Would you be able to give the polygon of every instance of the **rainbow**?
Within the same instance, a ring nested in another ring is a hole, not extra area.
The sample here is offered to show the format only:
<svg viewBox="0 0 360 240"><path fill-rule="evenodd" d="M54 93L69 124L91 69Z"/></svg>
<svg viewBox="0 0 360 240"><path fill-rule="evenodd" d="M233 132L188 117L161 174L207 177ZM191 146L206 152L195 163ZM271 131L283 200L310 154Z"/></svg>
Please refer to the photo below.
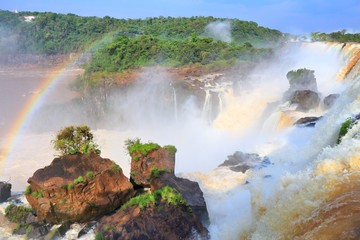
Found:
<svg viewBox="0 0 360 240"><path fill-rule="evenodd" d="M78 57L78 55L75 59L68 61L64 64L62 64L54 69L50 74L48 74L40 84L37 89L36 94L32 94L31 98L27 101L13 123L5 137L6 142L0 152L0 177L3 173L4 166L12 151L17 144L20 136L23 130L26 125L32 118L36 110L42 103L46 95L47 90L56 84L64 75L65 71Z"/></svg>
<svg viewBox="0 0 360 240"><path fill-rule="evenodd" d="M69 60L58 66L47 76L43 80L38 87L36 94L33 94L31 98L27 101L22 109L16 118L5 137L5 144L0 151L0 176L3 176L3 171L5 164L15 147L19 143L19 138L28 122L31 120L36 110L42 103L46 96L49 89L56 85L59 81L65 74L67 69L77 61L82 55L82 53L78 53L73 56L69 57ZM93 51L93 50L98 48L103 42L108 41L109 37L111 38L113 33L107 34L101 39L92 43L86 50L85 52Z"/></svg>

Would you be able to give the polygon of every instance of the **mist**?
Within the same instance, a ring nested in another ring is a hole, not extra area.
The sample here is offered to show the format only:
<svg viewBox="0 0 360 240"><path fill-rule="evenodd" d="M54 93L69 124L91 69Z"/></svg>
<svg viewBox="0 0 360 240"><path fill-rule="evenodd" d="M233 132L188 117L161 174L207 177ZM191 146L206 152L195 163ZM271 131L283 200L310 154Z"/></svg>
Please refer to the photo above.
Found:
<svg viewBox="0 0 360 240"><path fill-rule="evenodd" d="M215 38L213 39L219 40L230 43L232 41L231 30L231 23L228 21L224 21L226 22L213 22L208 24L205 29L205 34L210 37Z"/></svg>

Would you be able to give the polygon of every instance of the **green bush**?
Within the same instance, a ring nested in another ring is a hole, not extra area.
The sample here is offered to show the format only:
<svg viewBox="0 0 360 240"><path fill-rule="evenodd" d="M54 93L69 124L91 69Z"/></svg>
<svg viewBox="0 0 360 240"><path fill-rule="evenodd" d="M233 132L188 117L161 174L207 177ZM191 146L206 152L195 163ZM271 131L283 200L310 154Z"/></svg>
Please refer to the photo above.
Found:
<svg viewBox="0 0 360 240"><path fill-rule="evenodd" d="M129 139L125 141L125 144L130 155L131 156L133 156L134 153L141 154L142 156L146 156L152 151L156 150L160 148L160 145L151 142L147 143L141 143L139 138L137 138L133 140Z"/></svg>
<svg viewBox="0 0 360 240"><path fill-rule="evenodd" d="M185 200L181 194L175 189L168 186L166 186L152 193L148 193L140 195L131 199L121 207L121 209L125 209L131 206L137 206L142 210L145 208L149 207L150 205L157 204L161 201L165 201L169 205L179 206L182 205L187 205L187 204Z"/></svg>
<svg viewBox="0 0 360 240"><path fill-rule="evenodd" d="M59 131L56 137L52 142L55 150L60 151L61 155L81 153L84 154L94 153L98 154L102 153L98 147L98 145L93 142L93 135L90 130L88 126L83 125L81 126L69 126L64 128Z"/></svg>
<svg viewBox="0 0 360 240"><path fill-rule="evenodd" d="M338 145L340 143L342 139L352 127L353 126L355 122L352 118L347 118L345 122L343 122L339 131L337 142Z"/></svg>
<svg viewBox="0 0 360 240"><path fill-rule="evenodd" d="M111 170L118 171L122 170L120 166L116 164L115 164L111 166Z"/></svg>
<svg viewBox="0 0 360 240"><path fill-rule="evenodd" d="M32 191L30 185L28 185L25 190L24 193L26 195L28 195L32 193Z"/></svg>
<svg viewBox="0 0 360 240"><path fill-rule="evenodd" d="M29 213L32 213L32 210L33 209L22 206L18 206L14 204L11 204L5 208L5 214L6 216L11 222L16 223L20 223L24 222Z"/></svg>
<svg viewBox="0 0 360 240"><path fill-rule="evenodd" d="M44 195L43 191L39 190L39 191L32 192L31 195L36 198L43 198L44 196Z"/></svg>
<svg viewBox="0 0 360 240"><path fill-rule="evenodd" d="M171 153L175 154L177 151L176 147L172 145L165 145L163 148L167 150Z"/></svg>
<svg viewBox="0 0 360 240"><path fill-rule="evenodd" d="M71 183L67 185L67 189L70 190L72 190L74 188L74 184L72 183Z"/></svg>
<svg viewBox="0 0 360 240"><path fill-rule="evenodd" d="M151 179L156 178L158 178L159 177L161 172L171 172L167 169L163 168L164 169L159 169L156 167L155 167L151 169L150 176Z"/></svg>
<svg viewBox="0 0 360 240"><path fill-rule="evenodd" d="M74 180L74 183L75 185L79 183L85 183L86 181L84 177L82 176L80 176Z"/></svg>
<svg viewBox="0 0 360 240"><path fill-rule="evenodd" d="M87 177L91 179L95 178L94 177L94 175L92 171L88 171L86 174Z"/></svg>
<svg viewBox="0 0 360 240"><path fill-rule="evenodd" d="M95 240L104 240L105 239L102 234L101 232L97 232L95 236Z"/></svg>

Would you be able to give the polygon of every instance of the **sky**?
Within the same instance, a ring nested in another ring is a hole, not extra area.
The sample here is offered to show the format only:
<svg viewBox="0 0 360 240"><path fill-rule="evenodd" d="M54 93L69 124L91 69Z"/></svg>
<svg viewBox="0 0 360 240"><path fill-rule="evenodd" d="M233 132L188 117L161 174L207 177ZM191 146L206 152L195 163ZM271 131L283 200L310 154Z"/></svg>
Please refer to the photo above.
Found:
<svg viewBox="0 0 360 240"><path fill-rule="evenodd" d="M229 18L236 18L242 20L257 22L259 25L279 30L283 32L303 35L312 32L331 32L345 29L349 32L360 32L360 0L245 0L56 0L0 0L0 9L14 11L29 11L65 13L73 13L82 16L108 16L118 18L140 18L164 16L180 17L201 16L209 16Z"/></svg>

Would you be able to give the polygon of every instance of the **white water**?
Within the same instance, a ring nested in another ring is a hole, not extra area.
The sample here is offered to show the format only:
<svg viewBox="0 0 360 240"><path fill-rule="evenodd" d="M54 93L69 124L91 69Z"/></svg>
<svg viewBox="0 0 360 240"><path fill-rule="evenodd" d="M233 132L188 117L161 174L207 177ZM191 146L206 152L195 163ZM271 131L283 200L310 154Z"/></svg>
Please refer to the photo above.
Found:
<svg viewBox="0 0 360 240"><path fill-rule="evenodd" d="M237 239L241 238L264 239L280 239L285 237L283 226L289 218L289 212L301 214L302 209L307 213L324 201L325 195L318 191L322 182L317 180L319 174L345 167L328 168L337 164L339 159L345 159L358 153L358 139L346 137L341 145L334 146L340 124L348 117L359 112L359 83L352 81L336 82L336 75L344 62L338 48L318 43L310 43L284 48L278 58L265 66L260 65L252 75L238 84L240 89L229 86L218 95L221 112L209 126L211 96L209 88L205 88L206 96L202 109L197 109L191 97L181 105L177 101L178 92L173 91L173 107L171 113L171 120L159 97L166 89L156 89L168 77L162 73L163 80L128 91L125 98L116 98L116 111L124 113L131 124L126 125L115 118L107 121L113 125L120 124L119 130L98 129L94 131L96 139L102 150L102 156L110 158L120 164L124 170L125 174L129 174L129 159L123 146L125 139L139 137L145 141L149 140L157 142L162 145L173 144L178 150L176 157L176 174L199 181L207 203L211 222L210 231L212 239ZM258 120L269 102L279 101L283 92L288 88L286 73L290 70L304 67L315 70L319 92L324 97L331 93L341 93L341 97L329 112L323 113L321 108L313 113L325 115L315 128L302 128L290 127L279 131L277 127L280 108L275 108L275 112L259 124ZM32 133L21 136L20 143L14 150L6 163L2 180L10 180L14 189L20 191L25 188L27 180L35 170L50 163L55 153L52 149L50 142L56 133L50 132L38 134ZM236 173L224 168L214 169L235 151L256 152L261 156L268 156L273 164L266 168L249 170L245 173ZM358 130L354 129L349 135L358 134ZM0 144L4 144L7 139L0 139Z"/></svg>

